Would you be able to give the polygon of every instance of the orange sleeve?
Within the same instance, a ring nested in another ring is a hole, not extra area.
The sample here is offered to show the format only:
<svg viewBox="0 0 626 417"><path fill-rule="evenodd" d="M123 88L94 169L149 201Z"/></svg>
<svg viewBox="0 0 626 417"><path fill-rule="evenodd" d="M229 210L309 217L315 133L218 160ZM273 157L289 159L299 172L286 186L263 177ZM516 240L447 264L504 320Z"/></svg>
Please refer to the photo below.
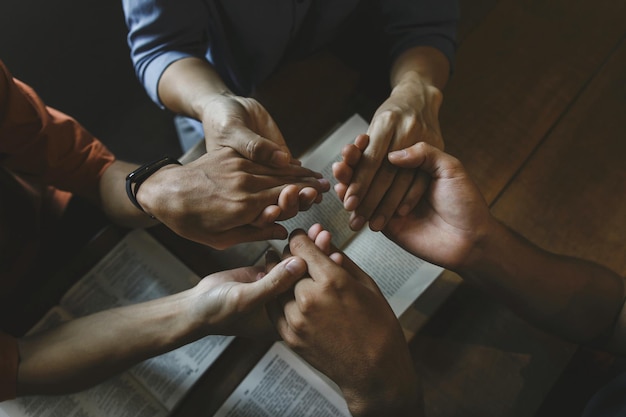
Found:
<svg viewBox="0 0 626 417"><path fill-rule="evenodd" d="M63 190L97 199L99 180L106 169L114 160L114 156L105 146L82 127L76 120L54 109L47 107L35 92L28 86L12 77L7 68L0 61L0 164L14 173Z"/></svg>
<svg viewBox="0 0 626 417"><path fill-rule="evenodd" d="M17 376L19 359L19 355L17 341L16 339L6 334L0 332L0 401L16 398L17 394Z"/></svg>

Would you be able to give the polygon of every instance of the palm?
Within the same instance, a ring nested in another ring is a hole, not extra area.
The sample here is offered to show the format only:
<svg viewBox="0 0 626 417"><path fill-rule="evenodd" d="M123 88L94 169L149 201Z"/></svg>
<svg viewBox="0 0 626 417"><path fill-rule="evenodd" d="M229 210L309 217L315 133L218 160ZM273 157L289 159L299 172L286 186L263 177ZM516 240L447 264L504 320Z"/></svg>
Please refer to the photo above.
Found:
<svg viewBox="0 0 626 417"><path fill-rule="evenodd" d="M204 293L205 316L210 317L218 333L247 337L261 337L276 338L276 332L266 313L264 305L249 305L245 299L245 284L256 281L260 269L253 267L244 267L215 273L204 278L198 285L198 290ZM242 305L247 307L242 309Z"/></svg>
<svg viewBox="0 0 626 417"><path fill-rule="evenodd" d="M475 243L477 235L488 218L488 211L479 191L472 186L468 187L468 180L465 176L434 180L425 197L411 213L406 216L392 218L384 232L391 239L410 252L430 262L449 268L454 269L466 259Z"/></svg>

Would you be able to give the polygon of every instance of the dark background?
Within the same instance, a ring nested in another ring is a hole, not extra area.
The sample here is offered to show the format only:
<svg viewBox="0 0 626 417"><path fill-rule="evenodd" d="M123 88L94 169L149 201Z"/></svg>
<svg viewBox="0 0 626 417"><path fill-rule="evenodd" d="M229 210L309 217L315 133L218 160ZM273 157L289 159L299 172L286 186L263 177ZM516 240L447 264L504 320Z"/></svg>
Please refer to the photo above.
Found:
<svg viewBox="0 0 626 417"><path fill-rule="evenodd" d="M15 77L32 86L49 106L54 107L74 117L99 138L120 158L139 163L149 161L166 153L178 157L181 153L170 112L160 109L151 101L135 76L126 42L127 31L120 1L68 0L3 0L0 9L0 57Z"/></svg>

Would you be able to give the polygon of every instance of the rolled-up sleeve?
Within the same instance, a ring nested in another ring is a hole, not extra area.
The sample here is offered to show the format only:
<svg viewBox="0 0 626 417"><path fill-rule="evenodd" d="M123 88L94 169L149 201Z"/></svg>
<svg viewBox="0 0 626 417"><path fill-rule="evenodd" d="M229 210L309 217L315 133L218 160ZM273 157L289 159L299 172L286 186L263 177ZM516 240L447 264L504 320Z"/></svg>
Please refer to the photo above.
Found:
<svg viewBox="0 0 626 417"><path fill-rule="evenodd" d="M410 48L417 46L428 46L436 48L448 58L452 72L457 44L457 28L459 17L459 6L457 0L381 0L381 5L385 21L385 31L390 41L390 52L392 61L396 59L400 54Z"/></svg>
<svg viewBox="0 0 626 417"><path fill-rule="evenodd" d="M188 57L204 58L208 47L208 29L209 21L207 7L201 0L122 0L126 23L129 31L127 41L130 48L131 56L137 77L143 85L151 99L158 105L163 108L158 92L158 83L165 69L175 61Z"/></svg>

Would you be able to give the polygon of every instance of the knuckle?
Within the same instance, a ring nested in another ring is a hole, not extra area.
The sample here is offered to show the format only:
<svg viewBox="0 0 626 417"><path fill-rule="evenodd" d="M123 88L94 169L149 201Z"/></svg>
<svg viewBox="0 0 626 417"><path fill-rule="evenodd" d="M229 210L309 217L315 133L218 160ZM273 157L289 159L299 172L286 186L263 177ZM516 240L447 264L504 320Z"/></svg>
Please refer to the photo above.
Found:
<svg viewBox="0 0 626 417"><path fill-rule="evenodd" d="M254 160L258 153L258 142L255 140L249 140L246 145L245 150L246 148L246 153L249 158Z"/></svg>

